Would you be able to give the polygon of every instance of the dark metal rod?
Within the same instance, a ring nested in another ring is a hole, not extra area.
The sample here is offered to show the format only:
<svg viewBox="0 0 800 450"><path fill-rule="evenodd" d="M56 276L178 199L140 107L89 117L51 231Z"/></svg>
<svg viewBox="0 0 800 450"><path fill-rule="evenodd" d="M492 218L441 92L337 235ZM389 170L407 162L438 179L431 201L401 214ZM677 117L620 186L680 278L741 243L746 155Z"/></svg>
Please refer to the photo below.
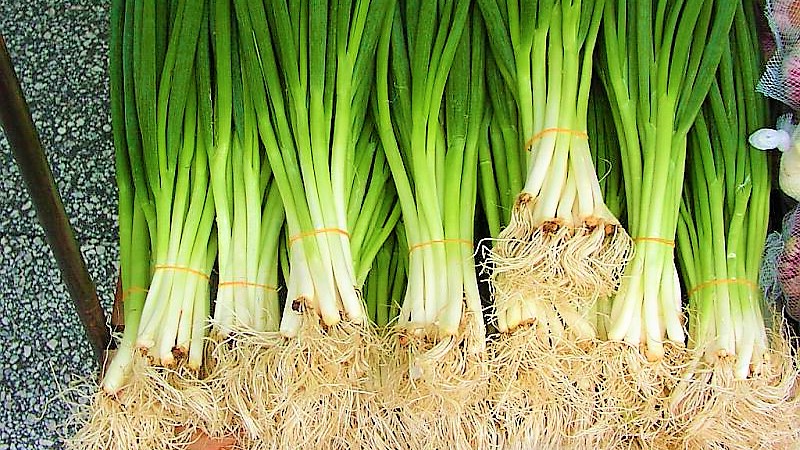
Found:
<svg viewBox="0 0 800 450"><path fill-rule="evenodd" d="M93 283L90 277L71 226L67 217L51 171L22 92L2 35L0 35L0 124L4 130L42 226L59 267L64 282L71 297L97 359L101 364L110 339L110 333L106 325L106 320Z"/></svg>

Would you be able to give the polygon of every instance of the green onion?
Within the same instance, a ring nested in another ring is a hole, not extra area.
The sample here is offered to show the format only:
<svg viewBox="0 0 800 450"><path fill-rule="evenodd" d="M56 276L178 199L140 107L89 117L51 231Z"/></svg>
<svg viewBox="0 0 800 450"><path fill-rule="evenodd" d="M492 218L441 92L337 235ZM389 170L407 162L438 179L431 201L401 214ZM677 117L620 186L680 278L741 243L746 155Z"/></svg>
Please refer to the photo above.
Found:
<svg viewBox="0 0 800 450"><path fill-rule="evenodd" d="M261 365L251 368L257 392L277 392L269 402L260 402L239 412L256 426L263 416L275 417L282 432L275 437L277 447L321 446L335 436L359 434L367 430L351 425L366 420L361 404L366 402L377 337L369 321L361 292L375 258L400 217L388 175L388 168L379 150L373 124L367 119L379 32L388 8L387 0L287 2L283 0L257 2L238 0L234 1L245 96L253 105L260 138L285 211L287 254L285 258L286 299L279 327L283 341L264 346L257 354ZM319 405L326 405L339 414L318 416Z"/></svg>
<svg viewBox="0 0 800 450"><path fill-rule="evenodd" d="M363 124L368 96L363 91L369 88L370 71L377 35L373 30L382 19L385 6L380 2L302 5L271 3L268 8L254 3L236 2L237 17L244 36L245 57L249 59L247 70L262 74L247 83L256 108L260 132L286 211L290 242L290 270L287 298L280 329L287 336L295 336L299 332L303 310L317 311L327 326L336 325L343 317L356 325L365 323L364 306L357 291L360 284L353 265L362 255L353 255L351 243L354 239L347 215L352 170L359 127ZM373 227L363 232L379 232L384 229Z"/></svg>
<svg viewBox="0 0 800 450"><path fill-rule="evenodd" d="M496 179L505 206L502 229L491 236L492 247L487 262L493 296L494 316L499 334L490 347L490 362L495 369L490 390L500 446L555 448L589 447L602 441L608 428L600 421L597 393L601 379L589 353L597 336L598 303L614 293L633 244L616 217L606 205L592 158L587 132L594 50L603 12L604 1L550 1L479 0L486 22L496 72L486 77L496 86L504 83L509 95L500 86L490 89L496 129L492 129L492 147L495 161L501 161ZM516 175L519 182L502 172Z"/></svg>
<svg viewBox="0 0 800 450"><path fill-rule="evenodd" d="M664 341L683 346L685 337L681 319L681 298L673 251L683 181L687 134L708 91L725 45L736 7L734 2L709 0L697 1L626 2L621 0L612 0L607 3L603 23L604 49L600 71L608 93L621 145L629 230L636 243L636 251L624 274L619 292L613 300L608 335L609 340L626 342L641 349L649 359L655 361L664 357Z"/></svg>
<svg viewBox="0 0 800 450"><path fill-rule="evenodd" d="M352 186L348 185L350 190L348 206L348 223L352 229L351 246L354 256L354 265L357 286L362 287L370 274L377 269L372 266L378 255L391 240L391 236L400 218L400 210L389 167L384 154L380 148L379 137L372 117L368 116L360 133L355 150L356 160ZM363 93L371 93L366 88ZM379 276L387 276L386 272ZM370 307L370 301L365 303Z"/></svg>
<svg viewBox="0 0 800 450"><path fill-rule="evenodd" d="M626 223L626 208L620 144L618 139L608 98L599 80L595 79L592 84L590 95L587 121L588 127L588 134L593 163L597 170L602 196L609 210L625 227Z"/></svg>
<svg viewBox="0 0 800 450"><path fill-rule="evenodd" d="M284 221L283 207L277 189L272 182L272 172L260 143L256 106L247 87L250 68L245 49L238 45L237 32L230 1L217 1L215 5L214 23L215 31L215 95L214 109L216 142L209 150L209 158L212 162L211 181L215 199L217 228L220 242L219 281L215 312L217 331L225 335L235 328L259 332L278 330L280 317L277 287L278 277L277 254L280 234Z"/></svg>
<svg viewBox="0 0 800 450"><path fill-rule="evenodd" d="M620 144L616 132L611 109L608 98L599 80L595 79L592 85L589 101L588 116L588 134L593 163L597 170L602 197L612 215L619 219L623 227L627 227L626 212L626 206ZM590 315L594 320L594 326L598 338L603 339L607 338L608 319L611 311L611 296L600 296L594 306L594 310Z"/></svg>
<svg viewBox="0 0 800 450"><path fill-rule="evenodd" d="M132 33L130 29L133 25L132 2L114 1L111 10L111 33L109 67L111 90L111 114L115 154L116 176L118 191L118 211L120 258L120 279L122 290L124 333L116 353L107 368L102 385L107 394L115 394L121 388L131 363L143 305L150 276L150 239L144 211L151 207L141 168L137 167L135 153L141 152L138 124L133 97L133 82L131 78L132 52Z"/></svg>
<svg viewBox="0 0 800 450"><path fill-rule="evenodd" d="M646 446L655 441L673 442L677 435L668 431L669 416L664 413L667 407L664 393L671 390L682 366L689 356L686 351L681 289L673 252L684 178L687 135L707 94L724 49L736 7L734 2L710 0L694 1L676 0L653 2L634 2L609 0L604 11L598 72L607 92L620 147L626 203L627 226L635 244L634 256L626 267L617 293L603 309L609 312L604 323L607 343L598 347L601 364L603 403L599 419L613 431L612 441L624 443L633 440Z"/></svg>
<svg viewBox="0 0 800 450"><path fill-rule="evenodd" d="M690 132L686 168L687 175L682 200L677 232L680 267L688 294L689 342L697 361L681 375L681 381L671 393L669 406L680 430L701 430L685 434L679 445L706 447L713 445L731 447L742 444L775 448L787 446L796 438L793 392L798 372L779 322L774 329L767 324L775 313L768 308L758 287L758 280L769 220L769 204L771 181L768 155L748 145L747 136L767 121L767 100L755 94L757 74L761 67L755 21L756 13L752 4L739 0L732 30L707 99Z"/></svg>
<svg viewBox="0 0 800 450"><path fill-rule="evenodd" d="M401 304L403 291L405 287L405 272L406 254L401 247L404 243L400 242L396 232L380 249L375 259L374 267L367 278L364 288L364 295L368 309L369 317L379 329L386 330L388 326L396 320L397 306Z"/></svg>
<svg viewBox="0 0 800 450"><path fill-rule="evenodd" d="M395 330L389 337L392 350L382 392L389 421L387 427L400 435L411 448L422 446L467 448L487 441L488 412L483 409L488 372L485 362L485 330L473 256L474 218L477 195L478 146L488 127L483 77L485 56L483 26L479 14L470 15L470 1L457 0L437 2L413 1L397 4L392 21L386 21L378 51L376 91L376 121L400 204L408 254L406 266L408 280Z"/></svg>
<svg viewBox="0 0 800 450"><path fill-rule="evenodd" d="M441 4L411 2L406 5L405 22L397 9L391 32L386 31L379 50L377 90L378 100L377 117L380 134L399 197L410 256L408 267L409 281L398 325L412 336L424 336L434 339L445 339L458 335L462 320L462 307L466 302L466 313L480 323L480 303L471 255L476 165L469 164L477 157L477 129L483 119L480 109L482 102L468 97L460 105L453 100L445 104L445 85L448 80L467 80L456 88L464 90L450 96L469 94L480 95L480 77L448 77L467 20L468 2L458 1ZM468 52L459 59L464 75L471 69ZM443 119L440 110L442 106L463 109L450 111Z"/></svg>
<svg viewBox="0 0 800 450"><path fill-rule="evenodd" d="M486 80L491 106L491 119L488 130L487 143L479 146L479 194L482 206L488 225L490 236L498 236L503 228L508 225L516 196L522 190L525 177L525 164L526 154L519 150L525 145L518 129L517 105L514 95L503 78L491 54L487 59Z"/></svg>
<svg viewBox="0 0 800 450"><path fill-rule="evenodd" d="M519 123L518 145L509 147L506 141L506 154L527 161L525 185L516 195L509 223L496 237L490 257L491 274L498 330L509 333L520 326L534 323L554 334L571 333L583 338L592 338L596 333L585 312L598 298L614 293L631 245L630 239L604 203L587 140L587 105L591 83L593 51L603 9L603 2L575 2L541 1L535 4L481 0L480 4L487 23L496 63L516 99ZM506 103L501 97L493 105Z"/></svg>
<svg viewBox="0 0 800 450"><path fill-rule="evenodd" d="M208 172L202 142L194 140L198 124L197 78L194 70L198 37L208 31L202 21L207 9L182 1L173 4L174 14L156 16L156 2L129 2L114 4L114 42L111 63L112 83L114 87L113 107L120 201L121 272L126 328L121 347L104 380L104 390L113 394L121 388L132 363L134 344L144 349L153 363L169 366L185 363L193 371L202 365L202 345L210 303L208 281L215 245L213 231L213 203L207 193ZM174 19L169 34L163 32L170 17ZM175 71L176 64L185 70Z"/></svg>
<svg viewBox="0 0 800 450"><path fill-rule="evenodd" d="M194 340L203 340L203 334L193 334L194 321L202 322L207 318L192 313L207 311L210 299L202 294L209 278L208 253L213 245L213 201L208 192L208 165L203 141L196 139L196 130L208 125L198 121L198 99L204 95L197 92L196 58L199 38L206 30L203 19L208 9L182 1L178 3L157 91L151 92L155 78L155 25L154 2L145 2L135 16L134 24L142 27L143 32L139 41L134 40L134 53L139 48L139 56L142 66L137 77L143 88L137 91L137 104L143 136L144 162L155 205L154 242L154 274L143 310L137 345L147 350L154 362L168 366L176 364L176 358L188 354L190 367L197 370L202 362L202 352L189 352Z"/></svg>
<svg viewBox="0 0 800 450"><path fill-rule="evenodd" d="M687 175L679 220L678 251L680 266L689 296L689 342L711 362L733 357L737 360L735 373L738 378L747 378L752 367L760 366L767 344L758 288L758 275L769 216L769 196L770 180L766 154L748 147L746 138L754 123L765 123L765 101L756 102L754 96L743 94L752 90L753 75L758 65L752 59L753 47L739 40L724 53L717 76L711 87L706 106L698 116L690 136L687 159Z"/></svg>

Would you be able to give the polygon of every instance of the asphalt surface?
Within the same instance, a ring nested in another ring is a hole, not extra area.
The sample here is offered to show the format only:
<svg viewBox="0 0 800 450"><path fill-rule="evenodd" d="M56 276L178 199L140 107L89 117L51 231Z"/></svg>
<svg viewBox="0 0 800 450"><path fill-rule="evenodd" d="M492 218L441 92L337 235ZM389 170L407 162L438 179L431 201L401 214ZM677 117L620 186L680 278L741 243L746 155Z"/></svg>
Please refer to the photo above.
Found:
<svg viewBox="0 0 800 450"><path fill-rule="evenodd" d="M109 110L109 89L107 71L108 1L42 1L0 0L0 31L5 39L65 206L99 295L108 311L112 300L117 253L116 220L116 196ZM66 424L71 410L70 402L78 398L69 388L93 376L95 369L92 353L45 239L5 138L0 131L0 317L0 449L62 449L62 439L72 431Z"/></svg>

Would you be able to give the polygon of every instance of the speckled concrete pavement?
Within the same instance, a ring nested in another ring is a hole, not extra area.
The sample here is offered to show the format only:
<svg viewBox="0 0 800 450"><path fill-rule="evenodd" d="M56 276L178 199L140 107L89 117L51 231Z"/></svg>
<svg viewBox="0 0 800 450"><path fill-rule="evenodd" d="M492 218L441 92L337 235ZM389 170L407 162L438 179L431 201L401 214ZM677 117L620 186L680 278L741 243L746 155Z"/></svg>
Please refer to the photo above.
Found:
<svg viewBox="0 0 800 450"><path fill-rule="evenodd" d="M117 253L116 234L116 194L110 126L107 71L108 1L44 1L0 0L0 32L5 38L66 208L99 294L107 309L111 303ZM27 195L4 136L0 135L0 449L45 449L62 448L61 439L70 431L64 425L70 410L62 395L70 385L93 375L94 365L91 352Z"/></svg>

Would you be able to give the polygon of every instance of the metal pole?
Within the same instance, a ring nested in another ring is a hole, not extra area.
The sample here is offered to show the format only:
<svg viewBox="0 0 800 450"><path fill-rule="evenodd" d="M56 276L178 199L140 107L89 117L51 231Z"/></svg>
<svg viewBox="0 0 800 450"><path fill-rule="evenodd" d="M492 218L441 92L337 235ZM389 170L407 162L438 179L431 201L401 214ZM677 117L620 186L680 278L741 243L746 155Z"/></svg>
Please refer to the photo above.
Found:
<svg viewBox="0 0 800 450"><path fill-rule="evenodd" d="M65 211L27 105L25 101L2 35L0 33L0 124L4 130L42 226L59 267L62 277L79 316L96 357L101 364L110 339L110 334L106 324L105 316Z"/></svg>

